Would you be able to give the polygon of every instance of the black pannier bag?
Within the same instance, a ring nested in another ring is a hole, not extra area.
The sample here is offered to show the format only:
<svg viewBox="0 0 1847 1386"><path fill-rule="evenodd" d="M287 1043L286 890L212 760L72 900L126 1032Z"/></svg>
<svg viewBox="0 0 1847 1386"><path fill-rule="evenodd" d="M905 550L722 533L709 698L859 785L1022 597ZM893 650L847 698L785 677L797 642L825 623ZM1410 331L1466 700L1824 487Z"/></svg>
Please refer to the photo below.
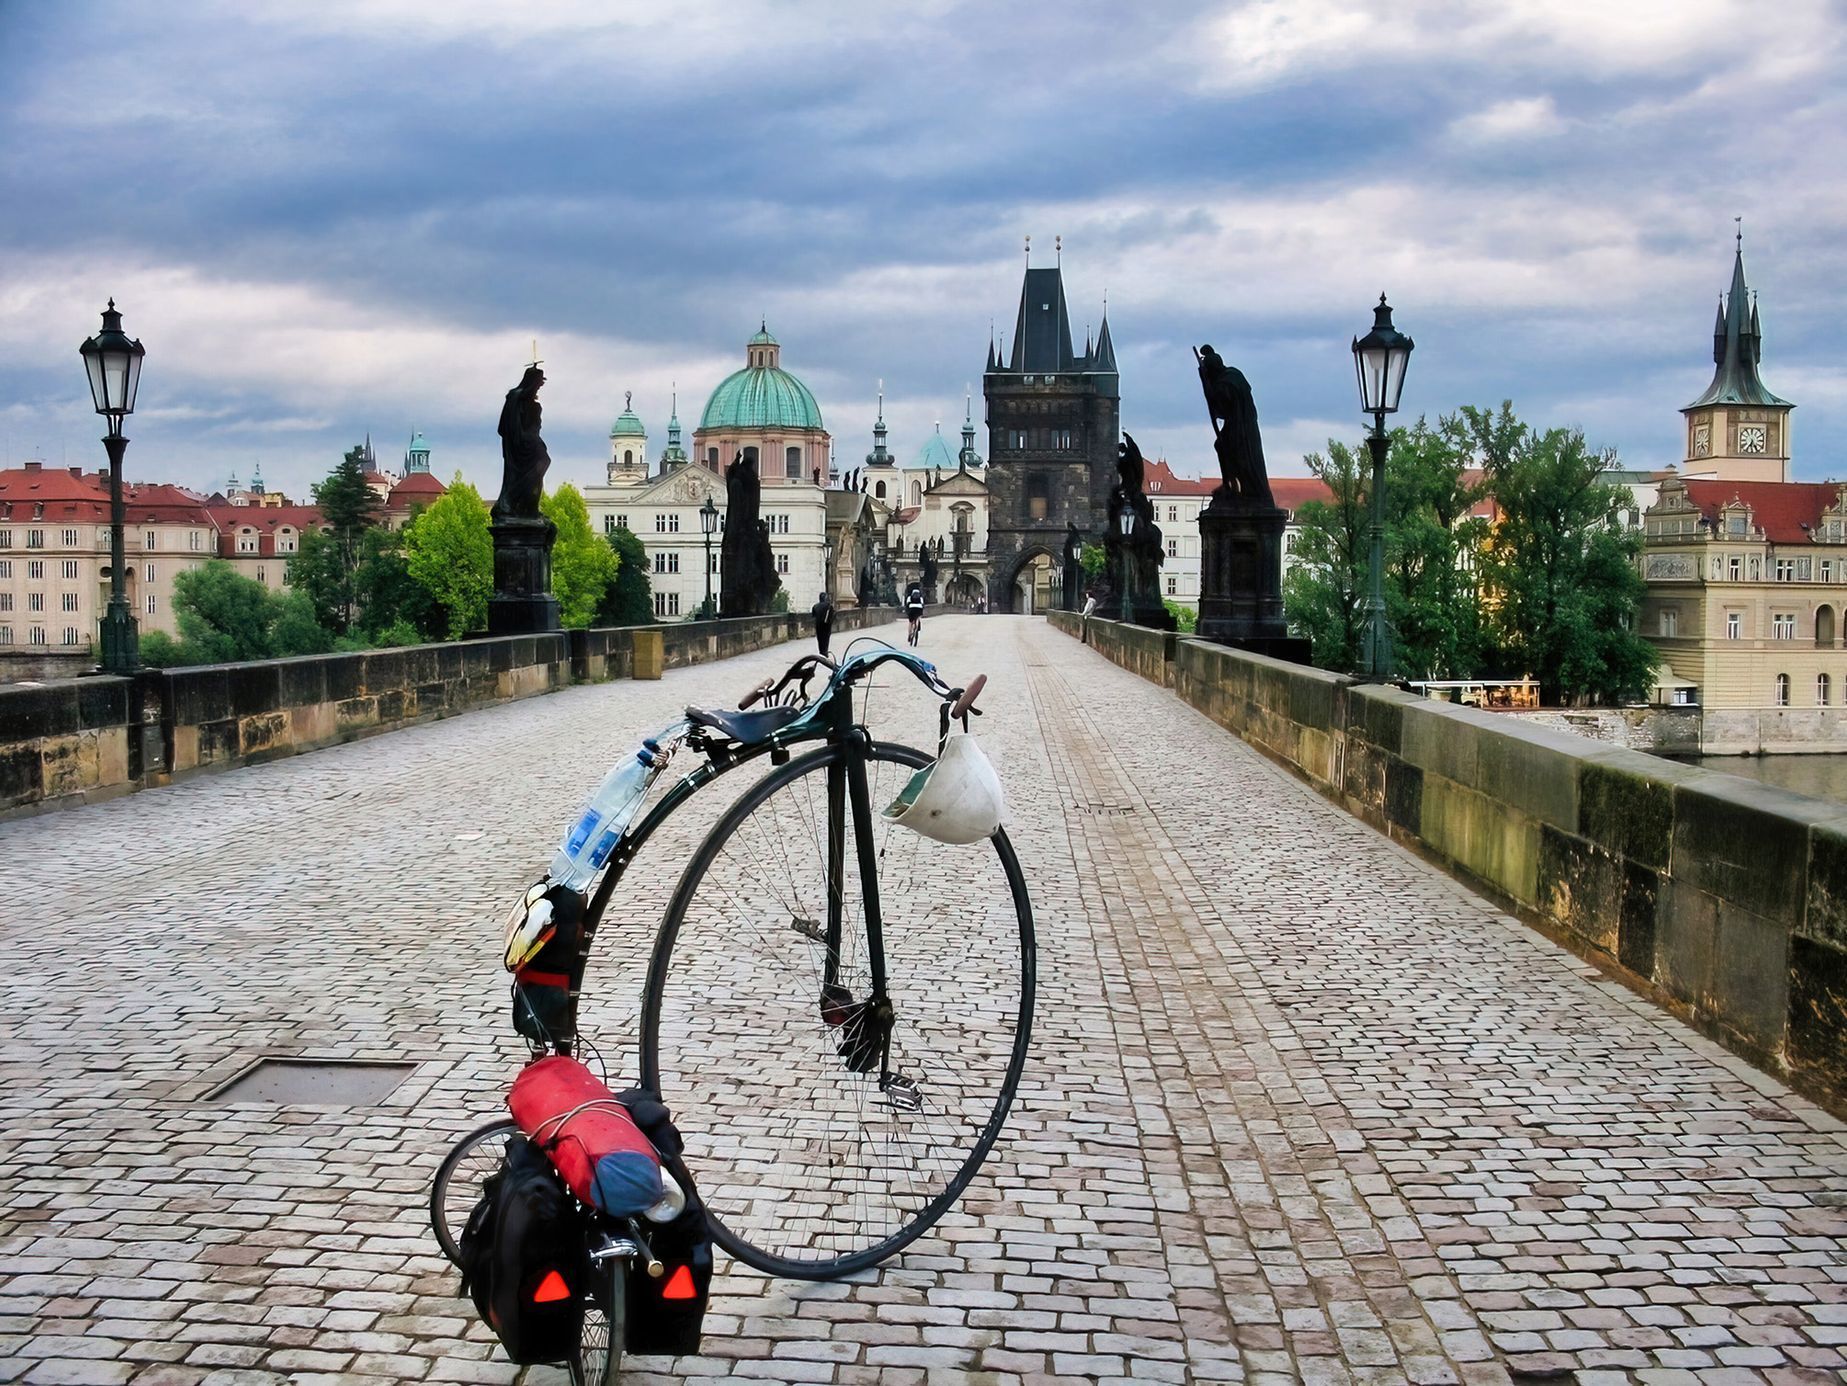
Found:
<svg viewBox="0 0 1847 1386"><path fill-rule="evenodd" d="M464 1291L470 1295L482 1319L494 1330L513 1363L564 1362L578 1353L585 1297L591 1274L583 1216L547 1158L524 1136L511 1136L501 1168L485 1181L483 1196L471 1214L460 1239Z"/></svg>
<svg viewBox="0 0 1847 1386"><path fill-rule="evenodd" d="M680 1154L683 1144L666 1108L651 1090L637 1088L624 1091L618 1097L646 1136L671 1164L670 1172L685 1191L688 1203L680 1215L667 1225L645 1226L653 1253L665 1268L659 1279L634 1269L628 1277L626 1337L627 1351L642 1355L691 1355L699 1351L713 1268L711 1240L703 1205L685 1169L672 1160Z"/></svg>
<svg viewBox="0 0 1847 1386"><path fill-rule="evenodd" d="M558 1052L567 1052L573 1042L575 1018L570 996L571 980L580 957L586 899L581 893L557 884L547 892L555 924L554 933L537 954L515 973L512 991L512 1017L515 1031L536 1043L550 1045Z"/></svg>

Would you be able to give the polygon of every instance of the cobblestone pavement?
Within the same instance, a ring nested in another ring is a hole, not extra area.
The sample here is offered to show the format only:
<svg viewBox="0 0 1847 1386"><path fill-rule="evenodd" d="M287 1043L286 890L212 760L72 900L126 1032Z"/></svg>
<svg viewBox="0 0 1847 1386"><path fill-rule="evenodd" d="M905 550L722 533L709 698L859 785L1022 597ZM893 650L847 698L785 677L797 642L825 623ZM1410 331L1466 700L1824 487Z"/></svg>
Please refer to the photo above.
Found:
<svg viewBox="0 0 1847 1386"><path fill-rule="evenodd" d="M895 1262L846 1284L792 1284L729 1269L716 1280L703 1357L631 1361L633 1380L744 1377L807 1382L1035 1381L1838 1381L1847 1349L1847 1143L1838 1124L1323 802L1173 698L1033 620L933 619L923 643L951 674L991 673L980 732L1005 774L1039 923L1041 980L1033 1059L1003 1142L960 1208ZM72 811L0 825L0 924L9 963L0 1029L0 1382L514 1381L461 1300L424 1220L427 1181L448 1142L493 1112L521 1051L504 1024L497 922L587 787L616 754L687 702L726 702L795 653L789 646L644 682L582 688ZM214 1104L206 1094L260 1054L409 1060L416 1071L382 1106L342 1108ZM659 905L644 903L601 937L594 1025L612 1056L631 1035L639 968ZM697 803L638 864L635 898L655 902L716 807ZM896 686L872 708L912 741L929 736L931 708L903 714Z"/></svg>

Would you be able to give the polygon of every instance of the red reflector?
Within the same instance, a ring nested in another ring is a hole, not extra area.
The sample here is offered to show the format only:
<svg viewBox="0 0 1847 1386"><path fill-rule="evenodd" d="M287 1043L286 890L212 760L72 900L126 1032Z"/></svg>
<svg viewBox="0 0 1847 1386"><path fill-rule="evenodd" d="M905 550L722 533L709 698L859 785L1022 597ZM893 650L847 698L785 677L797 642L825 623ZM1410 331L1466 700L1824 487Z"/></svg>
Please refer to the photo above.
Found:
<svg viewBox="0 0 1847 1386"><path fill-rule="evenodd" d="M541 1282L533 1293L533 1302L538 1303L554 1302L570 1298L571 1293L565 1280L557 1270L551 1270Z"/></svg>
<svg viewBox="0 0 1847 1386"><path fill-rule="evenodd" d="M688 1265L682 1265L673 1272L662 1292L662 1298L670 1300L696 1299L697 1291Z"/></svg>

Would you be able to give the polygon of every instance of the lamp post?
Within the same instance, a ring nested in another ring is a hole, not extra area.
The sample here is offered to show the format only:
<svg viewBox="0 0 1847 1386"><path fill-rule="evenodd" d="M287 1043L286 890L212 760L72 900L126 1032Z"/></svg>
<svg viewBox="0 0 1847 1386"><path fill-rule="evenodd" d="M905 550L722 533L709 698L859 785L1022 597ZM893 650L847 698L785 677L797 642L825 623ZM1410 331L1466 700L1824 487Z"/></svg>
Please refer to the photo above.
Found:
<svg viewBox="0 0 1847 1386"><path fill-rule="evenodd" d="M1373 416L1373 428L1367 439L1372 461L1372 482L1370 502L1370 586L1361 662L1368 680L1376 682L1388 681L1393 675L1393 660L1383 592L1383 497L1385 464L1389 444L1384 423L1385 414L1397 412L1409 357L1415 343L1393 327L1390 307L1382 293L1370 333L1352 342L1363 412Z"/></svg>
<svg viewBox="0 0 1847 1386"><path fill-rule="evenodd" d="M1132 623L1134 615L1131 581L1133 558L1131 550L1137 517L1133 503L1125 496L1121 502L1118 518L1120 530L1119 556L1120 620L1125 623Z"/></svg>
<svg viewBox="0 0 1847 1386"><path fill-rule="evenodd" d="M962 591L960 585L962 558L968 550L970 535L961 516L958 516L952 534L952 539L954 574L952 584L953 600L959 602L962 598Z"/></svg>
<svg viewBox="0 0 1847 1386"><path fill-rule="evenodd" d="M705 552L705 596L701 611L701 619L712 619L712 538L717 529L720 514L709 492L699 512L703 531Z"/></svg>
<svg viewBox="0 0 1847 1386"><path fill-rule="evenodd" d="M102 315L102 330L80 346L91 388L96 412L106 417L109 429L103 440L110 462L111 514L111 597L101 627L102 669L107 674L132 675L138 667L138 633L135 619L128 607L125 591L125 508L122 490L122 460L128 439L122 433L123 419L133 411L145 348L136 340L132 340L121 330L121 317L111 298Z"/></svg>

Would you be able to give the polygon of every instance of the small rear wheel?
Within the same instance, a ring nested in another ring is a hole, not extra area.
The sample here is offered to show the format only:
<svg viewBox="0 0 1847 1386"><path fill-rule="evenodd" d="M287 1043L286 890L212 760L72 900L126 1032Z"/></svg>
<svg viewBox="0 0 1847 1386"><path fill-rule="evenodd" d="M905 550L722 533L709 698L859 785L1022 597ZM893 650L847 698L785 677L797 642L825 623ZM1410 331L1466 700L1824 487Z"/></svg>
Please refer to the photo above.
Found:
<svg viewBox="0 0 1847 1386"><path fill-rule="evenodd" d="M485 1180L500 1168L504 1158L506 1139L518 1131L514 1121L504 1118L480 1126L457 1142L442 1162L433 1181L430 1198L431 1225L445 1257L457 1266L461 1264L459 1237L483 1191Z"/></svg>
<svg viewBox="0 0 1847 1386"><path fill-rule="evenodd" d="M585 1307L578 1358L573 1367L573 1379L581 1386L610 1386L617 1381L625 1343L628 1261L620 1255L601 1261L593 1270L591 1295Z"/></svg>

